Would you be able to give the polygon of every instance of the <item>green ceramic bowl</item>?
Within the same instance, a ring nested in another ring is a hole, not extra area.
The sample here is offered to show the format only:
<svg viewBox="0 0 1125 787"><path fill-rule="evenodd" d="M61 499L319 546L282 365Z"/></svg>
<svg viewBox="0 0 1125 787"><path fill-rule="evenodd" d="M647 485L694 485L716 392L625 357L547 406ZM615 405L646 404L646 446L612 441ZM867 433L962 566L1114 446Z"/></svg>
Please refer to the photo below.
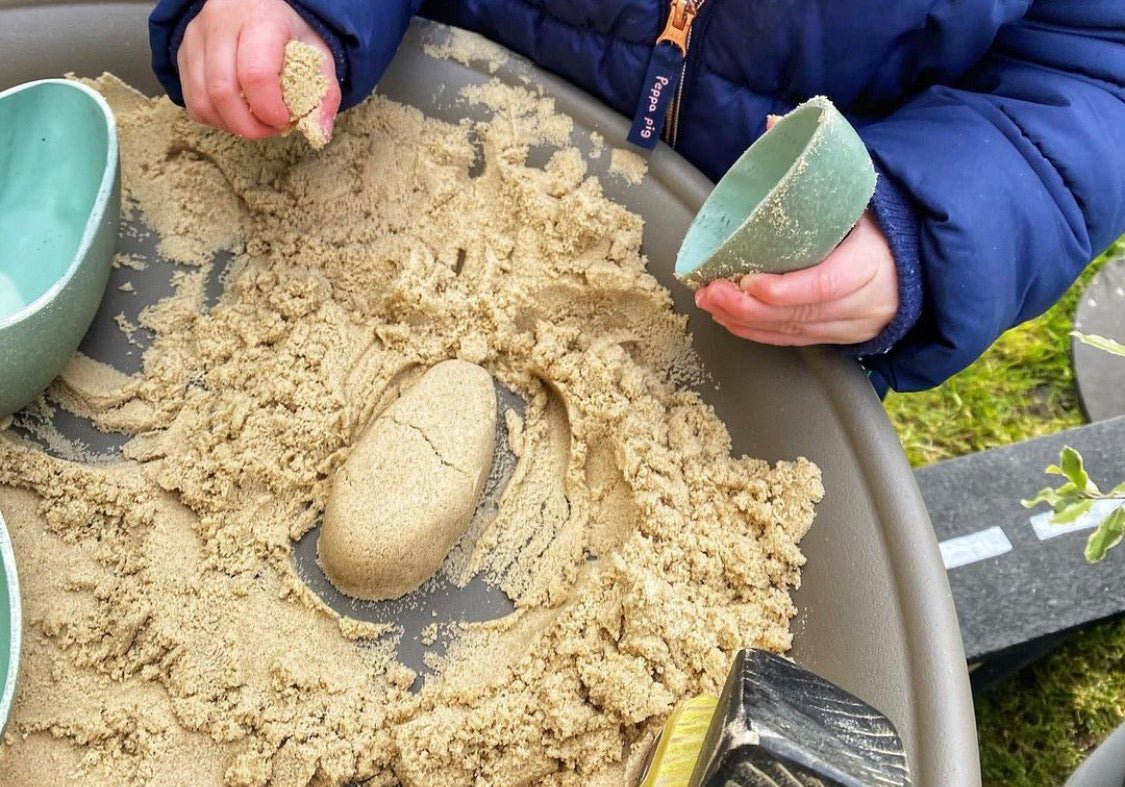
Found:
<svg viewBox="0 0 1125 787"><path fill-rule="evenodd" d="M690 226L677 256L674 276L694 288L719 278L730 278L757 271L780 273L808 267L824 259L858 221L874 192L876 176L870 156L853 128L826 98L816 97L798 106L747 149L715 187Z"/></svg>
<svg viewBox="0 0 1125 787"><path fill-rule="evenodd" d="M14 700L16 683L19 668L22 622L19 587L13 550L2 515L0 518L0 735L2 735L9 719Z"/></svg>
<svg viewBox="0 0 1125 787"><path fill-rule="evenodd" d="M120 209L120 185L116 125L109 106L97 92L75 81L46 80L20 85L0 93L0 379L0 418L11 414L37 397L60 372L87 330L105 292L117 238Z"/></svg>

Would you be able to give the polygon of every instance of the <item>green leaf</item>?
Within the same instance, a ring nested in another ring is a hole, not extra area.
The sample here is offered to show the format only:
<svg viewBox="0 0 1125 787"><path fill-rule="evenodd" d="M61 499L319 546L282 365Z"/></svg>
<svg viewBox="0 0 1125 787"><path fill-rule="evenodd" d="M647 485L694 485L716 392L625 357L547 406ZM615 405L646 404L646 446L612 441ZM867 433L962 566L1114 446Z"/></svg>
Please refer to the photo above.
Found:
<svg viewBox="0 0 1125 787"><path fill-rule="evenodd" d="M1065 525L1072 524L1083 515L1090 510L1096 500L1090 499L1085 499L1077 503L1056 510L1049 520L1051 525Z"/></svg>
<svg viewBox="0 0 1125 787"><path fill-rule="evenodd" d="M1125 356L1125 345L1111 339L1095 334L1086 334L1073 330L1070 334L1083 343L1101 350L1120 356Z"/></svg>
<svg viewBox="0 0 1125 787"><path fill-rule="evenodd" d="M1071 505L1083 499L1075 485L1071 481L1056 487L1057 498L1052 505L1057 512L1062 507Z"/></svg>
<svg viewBox="0 0 1125 787"><path fill-rule="evenodd" d="M1082 492L1090 491L1091 484L1088 474L1085 470L1081 453L1069 446L1065 446L1060 453L1060 462L1062 474L1073 483L1077 491Z"/></svg>
<svg viewBox="0 0 1125 787"><path fill-rule="evenodd" d="M1125 507L1118 507L1106 517L1089 537L1085 549L1085 557L1088 562L1093 563L1101 561L1109 550L1121 542L1125 536Z"/></svg>
<svg viewBox="0 0 1125 787"><path fill-rule="evenodd" d="M1056 490L1049 487L1047 487L1040 490L1034 498L1021 500L1021 504L1026 508L1030 509L1042 503L1045 503L1053 508L1059 503L1060 497Z"/></svg>
<svg viewBox="0 0 1125 787"><path fill-rule="evenodd" d="M1056 492L1062 497L1077 497L1079 490L1073 482L1068 481L1055 489Z"/></svg>
<svg viewBox="0 0 1125 787"><path fill-rule="evenodd" d="M1083 490L1079 489L1073 481L1068 480L1067 482L1058 486L1055 490L1061 497L1073 497L1078 498ZM1064 471L1056 465L1051 465L1046 472L1056 475L1065 476ZM1092 491L1097 494L1097 487L1090 482L1085 491Z"/></svg>
<svg viewBox="0 0 1125 787"><path fill-rule="evenodd" d="M1096 499L1080 494L1073 483L1069 481L1053 489L1049 487L1040 490L1034 498L1027 500L1020 500L1024 507L1031 508L1041 503L1047 504L1056 512L1087 500Z"/></svg>

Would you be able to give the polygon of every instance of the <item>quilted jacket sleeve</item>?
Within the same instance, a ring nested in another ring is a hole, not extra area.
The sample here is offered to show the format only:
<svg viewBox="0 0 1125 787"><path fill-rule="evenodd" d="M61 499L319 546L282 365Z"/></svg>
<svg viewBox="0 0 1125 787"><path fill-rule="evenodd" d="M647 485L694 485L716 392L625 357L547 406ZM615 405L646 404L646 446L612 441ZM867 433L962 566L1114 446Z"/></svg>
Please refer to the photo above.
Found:
<svg viewBox="0 0 1125 787"><path fill-rule="evenodd" d="M335 55L337 76L342 88L342 110L356 105L370 94L395 54L411 18L421 4L421 0L286 0L323 38ZM203 6L205 0L159 0L149 20L154 71L172 99L182 105L183 100L176 60L176 55L186 27Z"/></svg>
<svg viewBox="0 0 1125 787"><path fill-rule="evenodd" d="M955 84L927 88L886 117L859 129L881 172L913 205L900 219L915 222L922 288L921 315L890 351L863 359L877 388L910 391L934 386L971 363L1005 330L1044 311L1065 291L1089 261L1125 230L1125 3L1090 0L1037 0L1020 21L1001 28L987 57Z"/></svg>

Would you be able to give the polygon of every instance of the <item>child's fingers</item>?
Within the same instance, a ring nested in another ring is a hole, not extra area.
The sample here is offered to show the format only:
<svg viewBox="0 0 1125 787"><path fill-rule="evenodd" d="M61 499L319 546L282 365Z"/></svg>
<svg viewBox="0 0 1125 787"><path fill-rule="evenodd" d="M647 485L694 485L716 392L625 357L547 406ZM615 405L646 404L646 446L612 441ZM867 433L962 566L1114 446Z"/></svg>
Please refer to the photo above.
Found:
<svg viewBox="0 0 1125 787"><path fill-rule="evenodd" d="M342 98L341 88L334 76L330 79L328 91L321 105L320 114L320 123L328 140L332 138L336 118Z"/></svg>
<svg viewBox="0 0 1125 787"><path fill-rule="evenodd" d="M196 122L222 128L222 124L210 102L205 78L206 70L205 54L193 27L189 26L177 56L178 65L185 106L189 118Z"/></svg>
<svg viewBox="0 0 1125 787"><path fill-rule="evenodd" d="M716 317L716 322L733 335L743 339L758 343L779 346L805 346L813 344L823 343L823 340L816 340L800 334L771 331L744 326Z"/></svg>
<svg viewBox="0 0 1125 787"><path fill-rule="evenodd" d="M310 29L303 32L299 37L303 42L319 49L324 55L322 71L328 83L328 88L320 108L320 124L325 133L326 137L330 140L332 136L336 117L342 98L341 88L337 79L334 54L319 35Z"/></svg>
<svg viewBox="0 0 1125 787"><path fill-rule="evenodd" d="M866 341L876 334L864 320L845 320L805 324L793 323L778 325L744 325L735 321L723 319L716 316L714 320L729 332L738 337L759 343L781 346L803 346L825 344L852 344Z"/></svg>
<svg viewBox="0 0 1125 787"><path fill-rule="evenodd" d="M733 334L753 341L778 345L851 344L874 338L892 319L898 307L897 282L893 256L874 220L865 215L845 241L823 262L809 269L783 274L754 274L744 277L738 285L726 280L715 281L696 291L696 304L711 313L715 320Z"/></svg>
<svg viewBox="0 0 1125 787"><path fill-rule="evenodd" d="M781 274L751 274L743 278L740 285L744 291L764 302L779 306L817 303L840 299L860 289L872 281L879 269L879 261L873 252L874 239L871 234L879 232L865 216L837 248L823 261L809 268Z"/></svg>
<svg viewBox="0 0 1125 787"><path fill-rule="evenodd" d="M718 310L741 323L756 323L760 325L779 325L785 323L830 323L839 320L852 320L863 319L878 323L882 318L890 319L898 305L897 298L892 306L886 301L880 288L864 287L844 297L815 304L799 304L795 306L773 306L733 287L706 292L701 307L713 312Z"/></svg>
<svg viewBox="0 0 1125 787"><path fill-rule="evenodd" d="M796 306L828 302L845 298L868 284L875 275L875 266L839 248L821 263L806 269L780 274L758 273L745 276L740 282L741 290L763 302L777 306Z"/></svg>
<svg viewBox="0 0 1125 787"><path fill-rule="evenodd" d="M793 306L778 306L761 301L728 283L724 286L717 282L706 288L697 300L698 305L713 313L722 313L730 318L746 324L755 323L762 325L772 324L828 322L842 320L868 319L877 312L876 293L870 288L863 288L840 299L819 303L800 304Z"/></svg>
<svg viewBox="0 0 1125 787"><path fill-rule="evenodd" d="M238 43L237 58L237 78L251 111L260 122L276 129L284 129L290 122L290 113L284 102L280 81L285 47L289 39L289 32L286 26L279 24L250 25L244 28Z"/></svg>
<svg viewBox="0 0 1125 787"><path fill-rule="evenodd" d="M866 288L843 299L825 304L804 305L793 307L777 307L762 303L738 289L732 282L719 279L696 292L696 304L711 314L714 320L735 335L758 342L788 345L824 344L849 344L865 341L877 335L893 316L893 307L882 303L877 288Z"/></svg>
<svg viewBox="0 0 1125 787"><path fill-rule="evenodd" d="M228 131L248 139L261 139L276 134L276 129L266 125L254 117L242 93L237 71L238 31L213 30L206 40L206 77L209 97L212 105Z"/></svg>

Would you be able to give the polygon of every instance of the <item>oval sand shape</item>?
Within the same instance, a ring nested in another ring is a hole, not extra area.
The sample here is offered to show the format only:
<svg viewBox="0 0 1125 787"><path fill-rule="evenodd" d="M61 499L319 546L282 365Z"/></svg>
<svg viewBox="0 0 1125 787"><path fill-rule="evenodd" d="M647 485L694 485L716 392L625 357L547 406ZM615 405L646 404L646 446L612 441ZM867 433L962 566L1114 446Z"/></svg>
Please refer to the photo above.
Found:
<svg viewBox="0 0 1125 787"><path fill-rule="evenodd" d="M334 479L318 544L319 561L327 577L341 592L360 599L381 600L396 598L416 589L438 569L451 548L468 527L492 464L496 424L496 396L491 375L478 365L452 359L433 366L418 382L383 412L362 436Z"/></svg>

